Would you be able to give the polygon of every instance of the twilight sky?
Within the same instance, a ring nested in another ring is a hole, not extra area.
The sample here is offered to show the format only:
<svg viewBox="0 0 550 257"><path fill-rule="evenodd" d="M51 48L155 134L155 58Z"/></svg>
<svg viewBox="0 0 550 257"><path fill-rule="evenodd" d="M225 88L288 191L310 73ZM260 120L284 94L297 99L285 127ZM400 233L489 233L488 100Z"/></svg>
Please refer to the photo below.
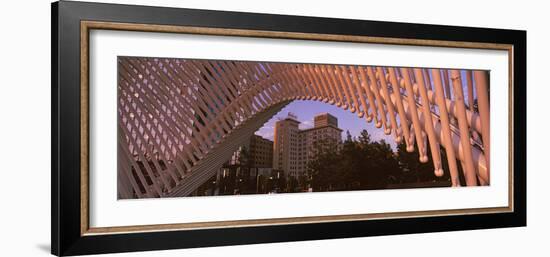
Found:
<svg viewBox="0 0 550 257"><path fill-rule="evenodd" d="M271 140L273 140L275 122L280 118L285 118L290 111L299 117L297 118L301 123L299 128L304 129L313 127L313 119L315 115L327 112L338 118L338 126L343 130L342 137L344 140L348 129L353 137L357 137L364 128L368 131L373 141L378 141L382 139L389 143L394 151L396 150L396 144L392 135L385 135L382 128L376 128L373 122L367 123L365 119L359 117L348 110L344 110L338 107L322 102L307 100L295 100L284 108L260 128L255 134ZM461 70L462 84L465 100L467 103L471 102L467 93L467 89L466 70ZM429 71L429 77L433 89L433 79ZM474 96L475 94L475 81L473 81L474 85Z"/></svg>
<svg viewBox="0 0 550 257"><path fill-rule="evenodd" d="M344 140L346 135L346 130L349 130L352 136L357 137L360 133L361 130L366 129L370 134L372 140L376 141L383 139L395 149L396 145L392 135L387 136L383 133L383 129L379 129L374 126L374 122L369 123L368 124L364 118L359 118L356 114L352 113L348 110L344 110L338 107L322 102L307 100L295 100L284 108L260 128L255 134L271 140L273 140L274 129L276 121L287 116L288 112L291 112L298 116L298 120L301 121L300 128L304 129L313 127L313 119L315 115L327 112L338 118L338 126L343 130L342 137Z"/></svg>

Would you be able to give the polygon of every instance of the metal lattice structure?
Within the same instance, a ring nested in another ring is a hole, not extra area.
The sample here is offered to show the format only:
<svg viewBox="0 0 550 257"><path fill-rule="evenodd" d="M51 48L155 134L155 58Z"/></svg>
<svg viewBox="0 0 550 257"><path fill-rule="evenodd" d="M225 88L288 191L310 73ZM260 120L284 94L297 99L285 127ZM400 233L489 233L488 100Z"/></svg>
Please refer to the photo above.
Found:
<svg viewBox="0 0 550 257"><path fill-rule="evenodd" d="M406 141L407 151L413 151L416 144L421 162L428 162L427 149L431 151L436 176L449 172L453 186L460 186L458 165L462 165L466 186L488 185L490 181L489 156L489 84L487 71L467 71L438 69L382 67L349 65L307 64L158 58L118 57L118 198L172 197L188 195L210 178L245 140L293 99L320 101L348 110L394 136L396 142ZM443 171L440 145L446 150L449 171ZM472 102L475 95L477 103Z"/></svg>

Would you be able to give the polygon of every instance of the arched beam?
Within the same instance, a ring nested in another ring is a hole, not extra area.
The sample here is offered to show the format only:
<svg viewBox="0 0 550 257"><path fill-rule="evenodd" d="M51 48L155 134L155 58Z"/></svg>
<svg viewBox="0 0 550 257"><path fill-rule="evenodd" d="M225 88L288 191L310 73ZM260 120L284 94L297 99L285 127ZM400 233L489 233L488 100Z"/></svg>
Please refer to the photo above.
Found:
<svg viewBox="0 0 550 257"><path fill-rule="evenodd" d="M120 134L119 147L125 150L119 160L131 163L120 166L122 177L133 181L122 181L118 186L124 189L120 194L127 197L138 188L137 197L181 195L183 184L198 184L192 178L206 177L227 158L219 158L221 149L231 152L230 145L237 144L238 140L227 140L234 137L241 138L240 131L255 123L255 118L272 110L273 106L295 100L316 100L335 105L365 118L368 123L374 119L376 127L383 127L386 134L393 133L396 143L404 139L408 150L412 152L415 141L420 151L420 161L427 162L426 148L431 147L436 175L442 175L438 144L442 145L454 163L453 150L457 160L464 164L468 185L489 184L489 170L484 152L488 153L488 85L487 73L483 71L474 71L474 80L468 82L468 93L470 108L465 108L462 83L458 81L461 75L456 71L451 72L452 83L448 79L449 72L435 69L420 69L343 65L320 65L256 62L201 60L163 59L134 57L120 57L119 62L119 110ZM475 84L476 94L480 99L480 115L472 108L473 84ZM455 165L449 162L453 187L458 185ZM469 131L482 135L482 144L470 135ZM430 142L429 146L424 142L428 137ZM453 125L457 120L458 128Z"/></svg>

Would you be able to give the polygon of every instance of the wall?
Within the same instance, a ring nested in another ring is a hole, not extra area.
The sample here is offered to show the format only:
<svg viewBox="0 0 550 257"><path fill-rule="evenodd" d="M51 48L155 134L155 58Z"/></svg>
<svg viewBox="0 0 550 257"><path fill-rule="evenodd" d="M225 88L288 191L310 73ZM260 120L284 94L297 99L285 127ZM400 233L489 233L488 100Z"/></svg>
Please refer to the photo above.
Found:
<svg viewBox="0 0 550 257"><path fill-rule="evenodd" d="M456 25L522 29L528 30L528 153L528 228L518 228L423 234L301 242L224 247L154 252L155 256L232 256L294 256L301 254L320 256L334 256L344 254L353 256L384 255L461 256L465 254L480 255L548 255L548 232L550 228L548 200L550 189L545 185L550 178L547 153L548 137L541 133L547 132L547 96L550 92L547 73L550 41L548 29L542 24L550 22L543 0L535 4L525 1L474 1L466 0L453 2L429 1L357 1L345 0L321 2L288 0L266 1L209 1L191 0L187 1L161 1L166 4L194 8L317 16ZM50 13L49 0L11 1L3 5L0 17L3 31L0 47L1 88L0 97L0 135L1 187L0 237L2 241L0 250L1 256L45 256L49 253L50 215L50 45ZM116 255L121 256L151 256L152 252ZM153 1L130 1L140 3L153 3Z"/></svg>

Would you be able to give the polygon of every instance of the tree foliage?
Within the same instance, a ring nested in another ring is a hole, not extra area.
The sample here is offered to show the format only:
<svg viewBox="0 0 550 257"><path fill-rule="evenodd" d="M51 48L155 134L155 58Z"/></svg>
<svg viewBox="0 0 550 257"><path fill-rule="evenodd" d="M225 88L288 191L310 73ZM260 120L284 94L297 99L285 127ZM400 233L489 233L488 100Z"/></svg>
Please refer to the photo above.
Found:
<svg viewBox="0 0 550 257"><path fill-rule="evenodd" d="M352 137L348 130L345 140L340 144L332 140L317 141L314 147L312 157L307 165L308 171L305 176L295 177L291 176L285 177L280 170L273 170L271 174L259 175L258 170L252 168L253 164L249 151L246 147L240 149L237 162L232 165L225 167L229 172L222 177L215 183L215 177L201 189L217 188L217 194L247 194L277 192L302 192L311 189L316 192L325 191L367 190L374 189L450 186L450 180L449 169L445 149L440 146L441 159L444 173L442 177L435 176L432 155L428 141L425 142L429 162L423 163L419 161L419 152L415 143L413 152L408 152L404 141L397 145L395 152L385 140L373 141L368 131L363 130L357 138ZM458 162L458 171L461 184L465 185L462 168Z"/></svg>
<svg viewBox="0 0 550 257"><path fill-rule="evenodd" d="M308 164L308 172L311 182L314 191L334 191L347 190L380 189L385 188L391 175L399 172L399 165L395 155L390 146L383 140L376 142L371 141L371 137L367 131L363 130L358 138L354 138L347 132L346 138L340 147L329 142L320 142L316 147L317 153L313 161Z"/></svg>
<svg viewBox="0 0 550 257"><path fill-rule="evenodd" d="M400 167L400 172L395 175L392 179L394 184L430 182L448 182L450 185L450 178L448 164L445 150L442 146L439 150L441 155L442 165L444 172L442 177L435 176L434 172L434 168L431 150L429 146L429 140L426 140L426 149L429 162L423 163L419 161L419 151L417 146L415 143L413 152L408 152L406 149L406 144L403 142L397 145L397 157ZM459 173L463 173L459 166Z"/></svg>
<svg viewBox="0 0 550 257"><path fill-rule="evenodd" d="M426 186L438 186L450 184L450 177L444 148L440 148L443 168L445 172L442 177L435 176L431 153L428 146L427 154L430 161L426 163L420 163L418 149L415 144L414 152L407 152L405 143L398 144L396 153L385 140L373 141L368 131L363 130L358 137L354 138L347 132L346 138L341 146L321 141L316 147L315 159L308 164L308 172L310 184L314 191L366 190L371 189L386 189L390 184L394 187L400 187L400 185L408 185L405 187ZM462 173L461 168L458 173Z"/></svg>

